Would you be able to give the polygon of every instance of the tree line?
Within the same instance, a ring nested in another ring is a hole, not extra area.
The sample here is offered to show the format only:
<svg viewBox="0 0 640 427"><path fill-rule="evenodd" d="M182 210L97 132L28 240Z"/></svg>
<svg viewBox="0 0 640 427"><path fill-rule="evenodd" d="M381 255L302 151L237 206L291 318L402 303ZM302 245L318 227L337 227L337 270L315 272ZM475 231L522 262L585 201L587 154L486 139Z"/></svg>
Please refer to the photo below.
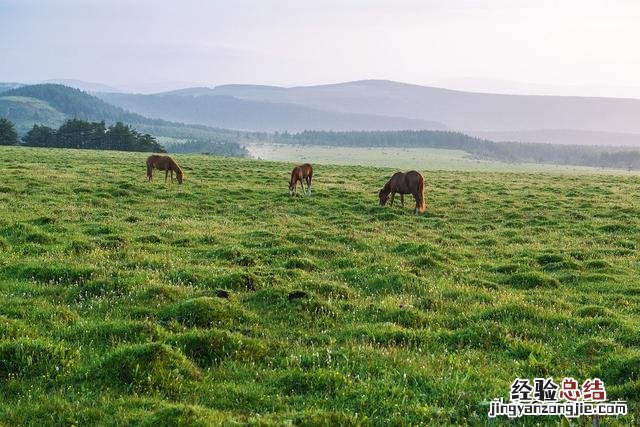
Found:
<svg viewBox="0 0 640 427"><path fill-rule="evenodd" d="M539 143L495 142L452 131L418 131L406 130L404 131L351 131L347 132L325 131L307 131L296 133L288 133L260 134L260 137L276 143L303 145L343 146L362 147L383 147L432 148L462 150L468 153L474 158L484 160L494 160L513 163L533 163L556 164L635 170L640 170L640 151L627 148L615 147L583 146Z"/></svg>
<svg viewBox="0 0 640 427"><path fill-rule="evenodd" d="M0 145L21 145L35 147L48 147L131 151L154 152L166 152L153 136L149 134L142 134L126 124L119 122L107 127L104 122L91 122L75 118L66 121L57 129L41 125L34 125L20 141L13 125L9 120L2 118L0 122Z"/></svg>
<svg viewBox="0 0 640 427"><path fill-rule="evenodd" d="M196 153L228 157L250 157L250 154L245 147L236 142L222 141L212 141L205 139L191 139L184 142L166 143L166 148L168 152L185 154L192 153Z"/></svg>

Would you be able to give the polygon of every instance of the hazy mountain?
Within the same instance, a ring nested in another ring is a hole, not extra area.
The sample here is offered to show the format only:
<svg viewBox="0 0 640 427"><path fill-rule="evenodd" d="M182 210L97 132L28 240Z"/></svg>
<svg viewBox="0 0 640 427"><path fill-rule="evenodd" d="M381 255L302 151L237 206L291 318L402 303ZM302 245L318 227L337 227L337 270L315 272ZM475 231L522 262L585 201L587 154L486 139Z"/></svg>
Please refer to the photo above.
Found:
<svg viewBox="0 0 640 427"><path fill-rule="evenodd" d="M120 92L120 90L114 87L106 85L101 83L91 82L87 82L79 80L71 79L51 79L43 82L40 84L58 84L78 89L83 91L95 93L96 92Z"/></svg>
<svg viewBox="0 0 640 427"><path fill-rule="evenodd" d="M507 80L480 78L464 77L435 81L432 86L460 91L490 93L505 94L556 96L606 97L619 98L631 98L640 99L640 86L600 85L569 85L534 83Z"/></svg>
<svg viewBox="0 0 640 427"><path fill-rule="evenodd" d="M358 130L447 129L441 123L420 119L324 110L287 102L244 99L223 94L224 89L193 88L152 95L106 93L98 94L103 100L128 110L150 117L155 117L173 121L196 123L217 127L256 131L288 131L292 132L306 130ZM253 86L252 91L268 90L277 91L281 88Z"/></svg>
<svg viewBox="0 0 640 427"><path fill-rule="evenodd" d="M515 131L549 129L567 129L630 133L640 133L640 100L631 99L490 94L466 92L379 80L366 80L337 84L290 88L244 85L228 85L216 87L212 93L253 101L287 103L330 111L400 117L439 122L454 130L495 131Z"/></svg>

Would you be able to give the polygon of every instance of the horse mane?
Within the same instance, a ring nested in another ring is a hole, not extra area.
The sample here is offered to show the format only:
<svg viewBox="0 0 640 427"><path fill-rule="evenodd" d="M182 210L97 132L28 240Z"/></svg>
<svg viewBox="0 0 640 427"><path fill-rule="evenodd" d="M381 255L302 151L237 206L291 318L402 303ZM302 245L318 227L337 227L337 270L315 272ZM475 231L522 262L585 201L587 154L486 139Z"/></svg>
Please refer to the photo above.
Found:
<svg viewBox="0 0 640 427"><path fill-rule="evenodd" d="M177 163L171 157L167 156L167 158L168 158L172 168L175 172L181 176L184 176L184 173Z"/></svg>

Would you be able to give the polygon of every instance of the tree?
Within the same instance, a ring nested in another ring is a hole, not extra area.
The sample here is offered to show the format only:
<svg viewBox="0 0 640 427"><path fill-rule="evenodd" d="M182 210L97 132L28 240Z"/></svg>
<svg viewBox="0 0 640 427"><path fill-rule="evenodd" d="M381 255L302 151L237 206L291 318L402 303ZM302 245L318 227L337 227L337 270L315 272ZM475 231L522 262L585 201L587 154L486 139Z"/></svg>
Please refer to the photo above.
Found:
<svg viewBox="0 0 640 427"><path fill-rule="evenodd" d="M32 129L22 138L24 145L28 146L37 147L52 147L56 146L56 134L55 130L49 127L45 126L34 125Z"/></svg>
<svg viewBox="0 0 640 427"><path fill-rule="evenodd" d="M12 122L5 118L0 118L0 145L18 145L18 136L14 126Z"/></svg>

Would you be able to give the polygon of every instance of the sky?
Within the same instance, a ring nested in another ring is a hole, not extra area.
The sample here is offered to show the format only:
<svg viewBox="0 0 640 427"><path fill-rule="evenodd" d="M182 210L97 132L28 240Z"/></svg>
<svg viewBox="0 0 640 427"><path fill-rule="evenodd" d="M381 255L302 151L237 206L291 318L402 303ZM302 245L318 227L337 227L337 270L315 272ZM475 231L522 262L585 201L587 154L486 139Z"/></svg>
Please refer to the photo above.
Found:
<svg viewBox="0 0 640 427"><path fill-rule="evenodd" d="M473 90L623 96L640 92L640 2L635 0L325 0L310 1L300 0L0 0L0 81L34 82L62 78L104 83L123 90L148 91L198 85L211 86L232 83L245 83L289 86L319 84L365 79L384 79Z"/></svg>

